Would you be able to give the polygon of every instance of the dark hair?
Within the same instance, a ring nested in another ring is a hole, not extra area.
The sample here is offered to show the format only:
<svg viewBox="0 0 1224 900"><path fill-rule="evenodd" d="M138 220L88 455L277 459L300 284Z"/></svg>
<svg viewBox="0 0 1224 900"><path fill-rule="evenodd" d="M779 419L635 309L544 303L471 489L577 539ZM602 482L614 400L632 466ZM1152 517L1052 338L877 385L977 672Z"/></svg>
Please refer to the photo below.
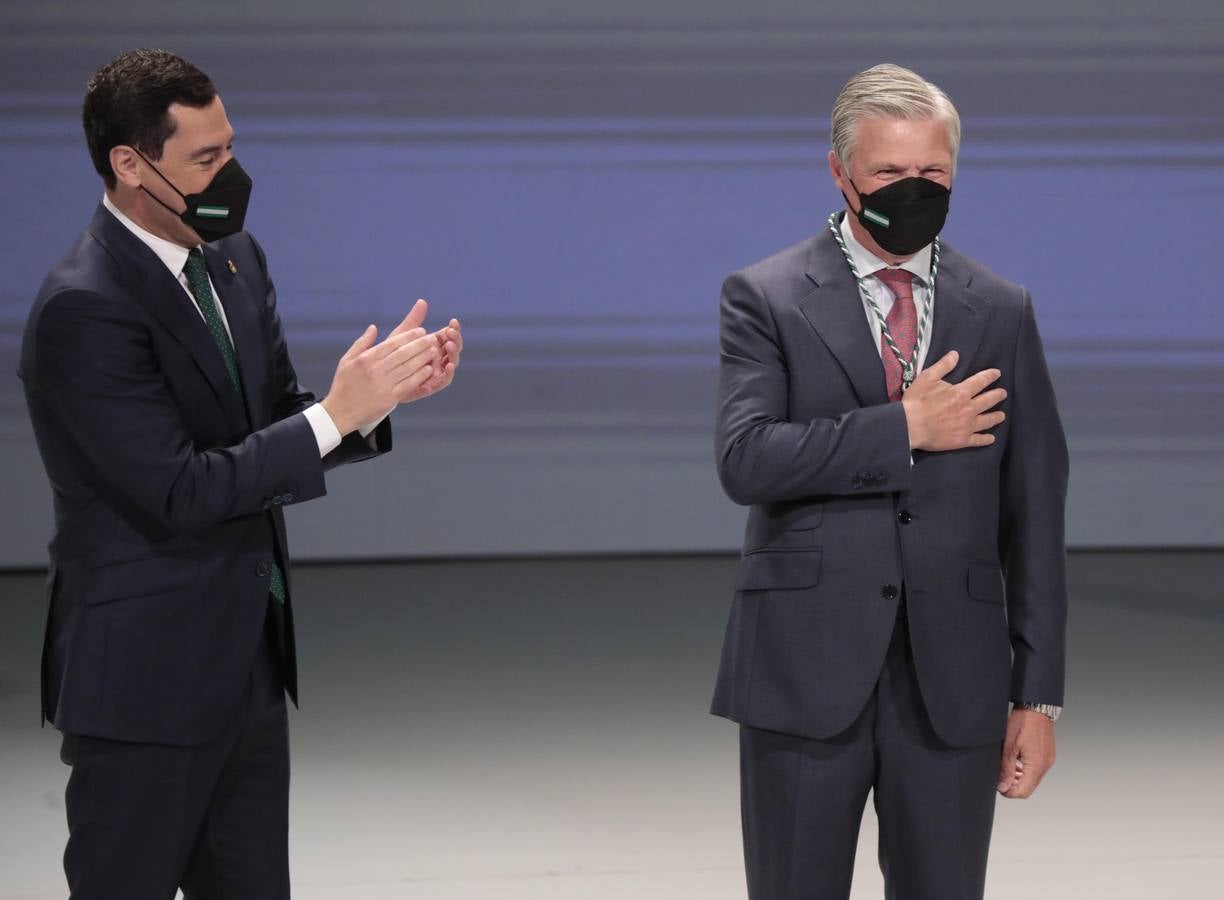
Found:
<svg viewBox="0 0 1224 900"><path fill-rule="evenodd" d="M94 167L111 189L117 181L109 159L110 150L119 145L134 146L151 159L159 161L166 140L174 134L176 124L167 111L173 103L199 108L209 105L217 95L216 87L202 71L175 54L159 49L137 49L122 54L96 71L88 81L82 112L82 120L87 144Z"/></svg>

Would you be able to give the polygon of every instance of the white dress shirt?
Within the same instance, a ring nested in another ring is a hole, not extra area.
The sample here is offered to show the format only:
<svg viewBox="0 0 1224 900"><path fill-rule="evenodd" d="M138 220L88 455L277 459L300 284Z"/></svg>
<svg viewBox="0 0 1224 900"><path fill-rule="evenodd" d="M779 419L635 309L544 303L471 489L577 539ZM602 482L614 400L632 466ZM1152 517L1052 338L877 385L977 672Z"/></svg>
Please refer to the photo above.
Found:
<svg viewBox="0 0 1224 900"><path fill-rule="evenodd" d="M202 319L203 312L191 291L184 269L189 255L189 249L154 235L130 219L110 200L109 196L104 195L102 202L105 208L124 226L154 252L176 278ZM314 433L321 457L325 456L340 445L342 437L329 414L318 402L302 412ZM221 300L209 277L209 283L220 318L232 343L232 333ZM386 416L385 415L360 429L362 436L368 438Z"/></svg>
<svg viewBox="0 0 1224 900"><path fill-rule="evenodd" d="M845 212L839 225L841 234L858 273L866 278L865 287L885 318L889 314L895 299L891 291L879 278L869 277L881 269L892 268L903 269L916 276L913 283L913 296L919 325L927 304L931 303L931 319L917 349L915 372L922 371L930 345L934 322L933 298L926 282L929 278L932 249L929 244L899 266L891 266L866 249L855 237L849 223L850 212ZM874 337L874 345L878 351L881 347L882 329L880 321L864 299L862 304ZM909 347L901 347L902 352L908 352Z"/></svg>

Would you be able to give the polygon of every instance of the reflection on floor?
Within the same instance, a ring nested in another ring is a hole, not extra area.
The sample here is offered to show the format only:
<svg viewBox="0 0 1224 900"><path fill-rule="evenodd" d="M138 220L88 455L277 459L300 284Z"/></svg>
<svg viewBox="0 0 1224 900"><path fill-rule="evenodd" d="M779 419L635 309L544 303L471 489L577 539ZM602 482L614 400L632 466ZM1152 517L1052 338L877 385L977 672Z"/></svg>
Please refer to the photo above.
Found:
<svg viewBox="0 0 1224 900"><path fill-rule="evenodd" d="M292 716L294 767L292 837L295 896L303 900L633 900L689 897L722 900L744 897L739 838L735 727L706 714L735 560L715 557L479 561L313 566L298 569L297 597L304 708ZM1058 726L1060 761L1034 800L999 804L989 882L992 899L1206 900L1224 883L1223 719L1219 692L1224 672L1224 606L1217 580L1224 553L1084 553L1071 556L1073 604L1068 712ZM37 665L43 610L39 575L0 576L6 611L0 655L0 899L45 900L62 897L63 784L56 733L37 728ZM870 804L862 832L854 898L881 897Z"/></svg>

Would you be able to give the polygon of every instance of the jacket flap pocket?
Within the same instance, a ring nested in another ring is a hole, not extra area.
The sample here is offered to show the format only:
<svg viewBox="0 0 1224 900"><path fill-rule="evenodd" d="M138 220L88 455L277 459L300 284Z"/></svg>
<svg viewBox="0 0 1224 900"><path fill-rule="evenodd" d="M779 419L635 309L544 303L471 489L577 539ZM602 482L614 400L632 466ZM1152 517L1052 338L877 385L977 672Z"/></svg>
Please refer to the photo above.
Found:
<svg viewBox="0 0 1224 900"><path fill-rule="evenodd" d="M1005 600L1002 572L999 566L994 564L980 561L970 561L968 568L967 583L968 596L980 601L1003 604Z"/></svg>
<svg viewBox="0 0 1224 900"><path fill-rule="evenodd" d="M87 570L86 576L89 580L83 592L85 603L91 605L123 599L182 591L191 586L198 578L198 564L191 555L179 554L168 556L150 556L101 565Z"/></svg>
<svg viewBox="0 0 1224 900"><path fill-rule="evenodd" d="M811 588L819 583L822 554L820 547L808 547L803 549L789 550L761 550L746 555L741 562L735 587L737 591L796 589Z"/></svg>

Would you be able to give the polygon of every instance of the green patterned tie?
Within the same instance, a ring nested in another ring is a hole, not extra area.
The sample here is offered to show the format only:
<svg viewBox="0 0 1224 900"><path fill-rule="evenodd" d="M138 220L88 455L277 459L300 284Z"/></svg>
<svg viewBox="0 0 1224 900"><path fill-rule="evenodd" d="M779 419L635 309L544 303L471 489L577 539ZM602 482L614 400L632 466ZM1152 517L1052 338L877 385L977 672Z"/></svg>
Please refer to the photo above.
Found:
<svg viewBox="0 0 1224 900"><path fill-rule="evenodd" d="M241 397L242 390L233 345L215 302L204 258L199 248L194 248L189 253L184 269L190 288L213 338L221 354L231 381L235 389Z"/></svg>
<svg viewBox="0 0 1224 900"><path fill-rule="evenodd" d="M241 401L245 404L233 345L216 304L202 251L195 247L189 253L184 269L189 286L224 362L232 384ZM285 601L287 594L283 573L277 564L272 562L270 572L269 593L282 605Z"/></svg>

